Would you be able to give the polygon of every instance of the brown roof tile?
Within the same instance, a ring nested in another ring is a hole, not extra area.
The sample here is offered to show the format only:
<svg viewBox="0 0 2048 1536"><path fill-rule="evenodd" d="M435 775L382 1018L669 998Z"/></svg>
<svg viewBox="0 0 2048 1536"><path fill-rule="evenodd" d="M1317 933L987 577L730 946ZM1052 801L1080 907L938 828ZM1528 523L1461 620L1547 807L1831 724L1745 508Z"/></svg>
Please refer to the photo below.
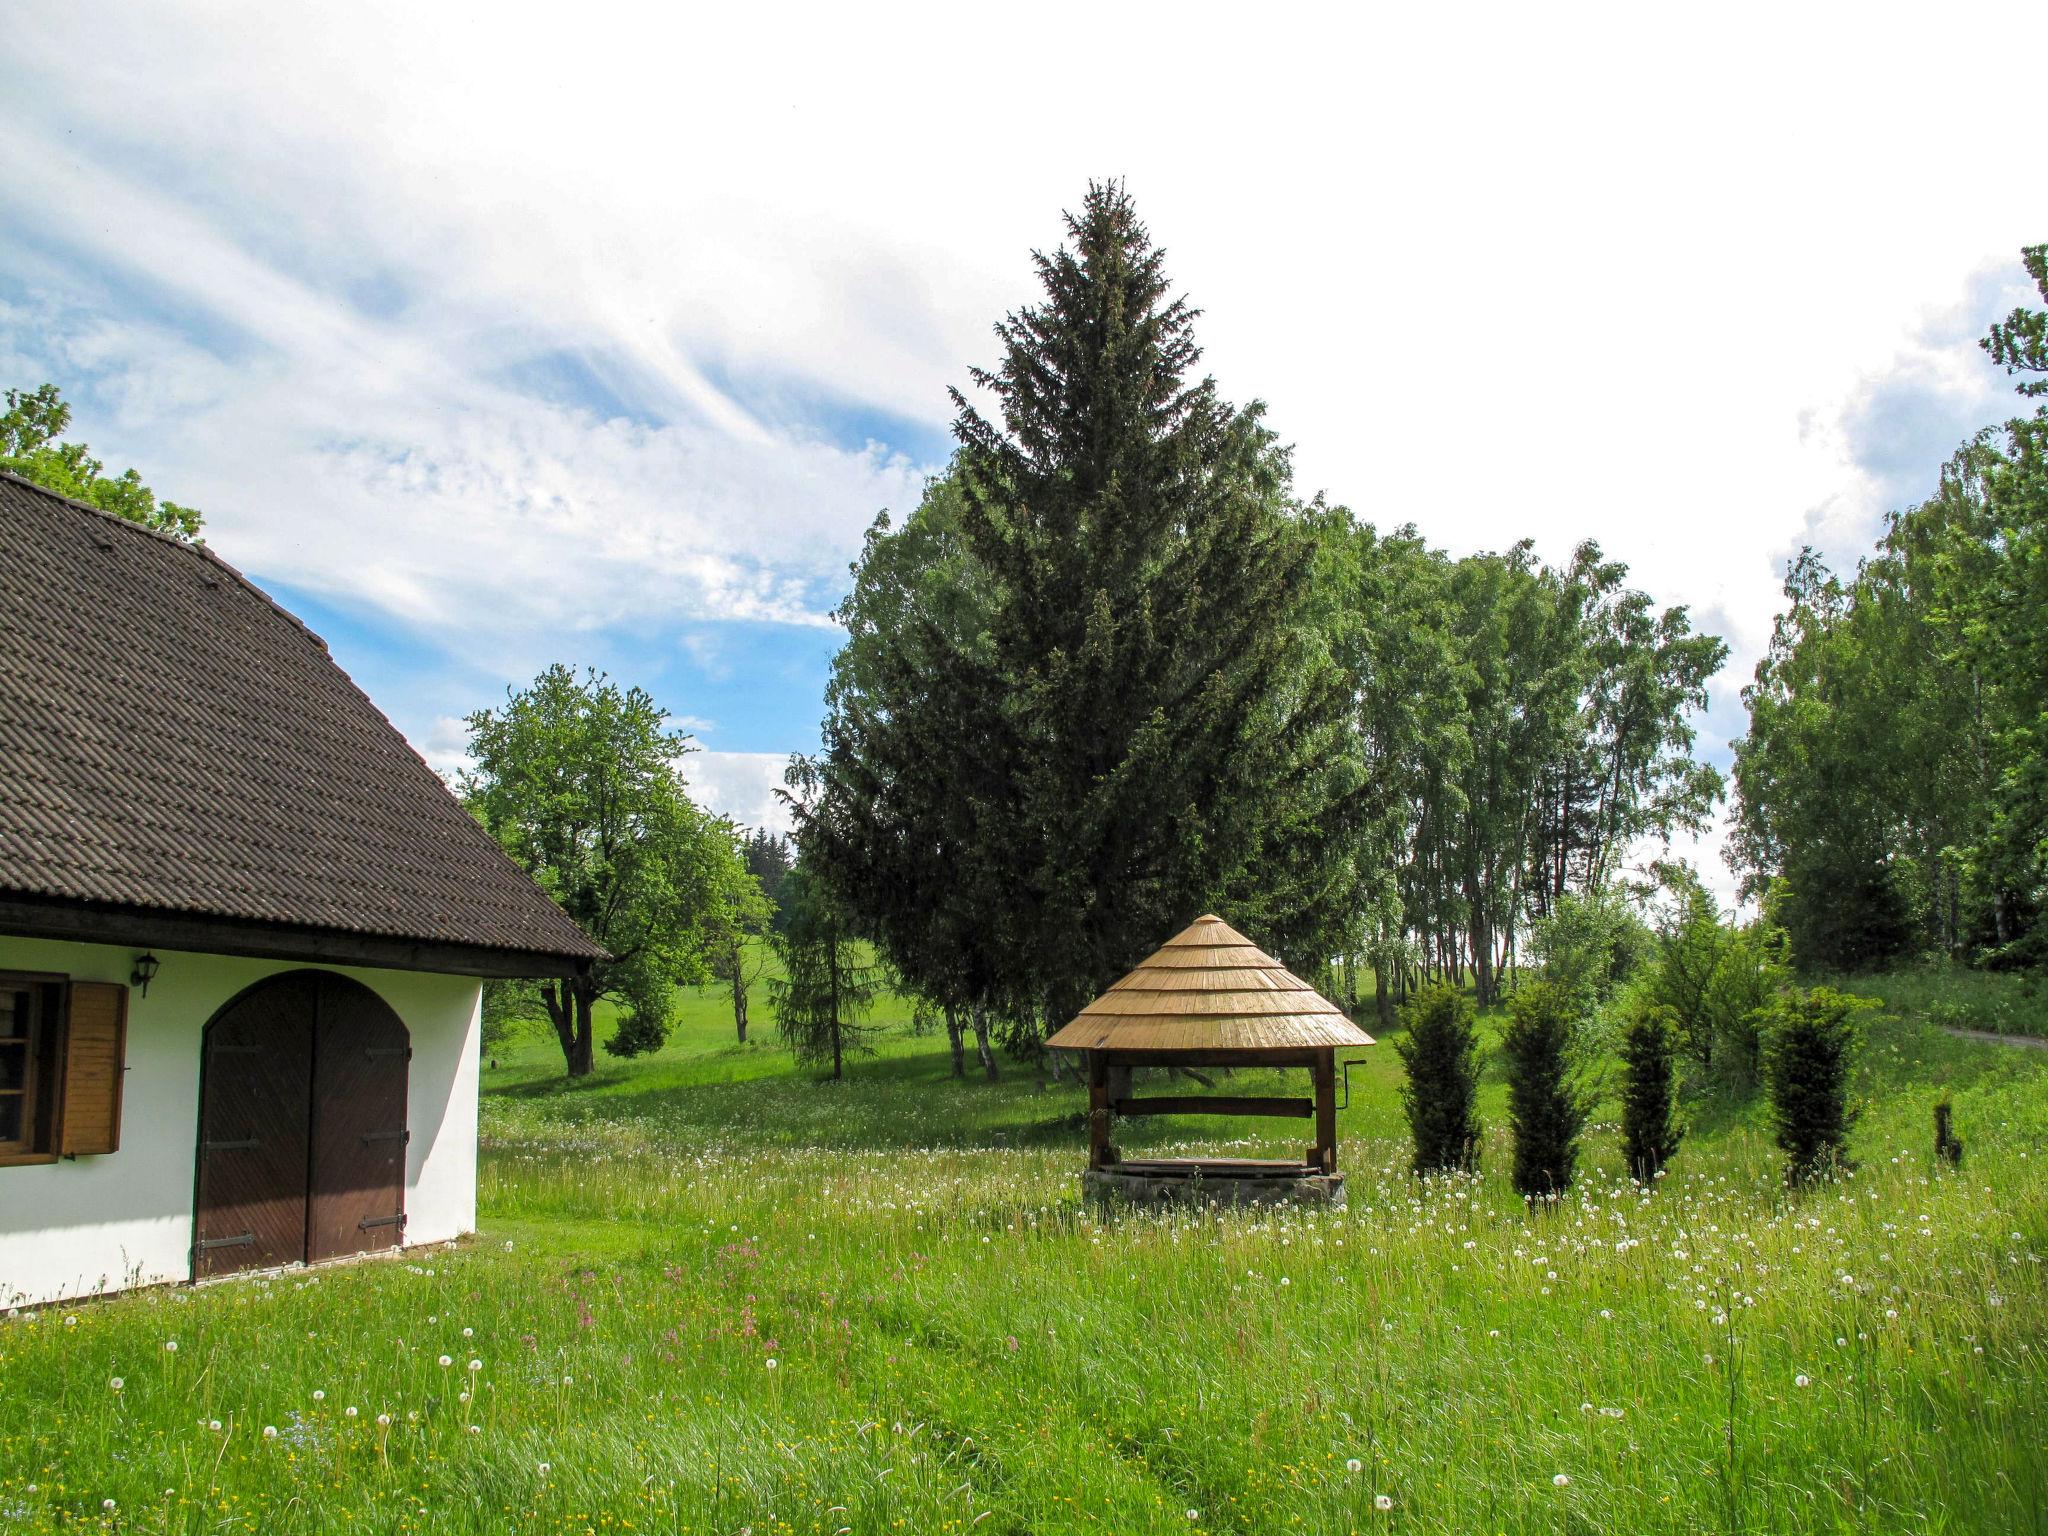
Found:
<svg viewBox="0 0 2048 1536"><path fill-rule="evenodd" d="M575 959L603 954L501 851L304 626L218 557L0 473L0 893L112 904L226 919Z"/></svg>

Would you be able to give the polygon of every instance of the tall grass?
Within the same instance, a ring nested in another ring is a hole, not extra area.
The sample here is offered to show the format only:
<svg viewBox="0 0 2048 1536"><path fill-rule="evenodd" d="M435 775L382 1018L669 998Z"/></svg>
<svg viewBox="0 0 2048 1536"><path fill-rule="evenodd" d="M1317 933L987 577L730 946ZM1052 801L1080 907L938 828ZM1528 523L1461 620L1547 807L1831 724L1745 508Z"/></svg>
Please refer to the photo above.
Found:
<svg viewBox="0 0 2048 1536"><path fill-rule="evenodd" d="M1907 968L1885 974L1851 978L1838 984L1880 1000L1889 1009L1903 1016L1920 1018L1942 1027L1968 1029L1997 1034L2048 1037L2048 982L2036 978L1939 965Z"/></svg>
<svg viewBox="0 0 2048 1536"><path fill-rule="evenodd" d="M791 1073L770 1045L742 1051L710 1033L570 1090L551 1086L538 1062L500 1067L487 1100L482 1235L460 1247L371 1264L40 1310L0 1330L0 1520L21 1527L172 1531L1179 1532L2027 1531L2048 1528L2048 1062L1887 1015L1871 1024L1852 1176L1791 1196L1756 1115L1730 1110L1689 1139L1654 1190L1623 1178L1611 1125L1595 1126L1580 1183L1562 1203L1527 1205L1508 1191L1498 1080L1481 1097L1491 1130L1479 1175L1418 1182L1406 1170L1391 1051L1365 1052L1343 1122L1349 1209L1099 1217L1077 1203L1081 1094L1019 1073L997 1085L948 1080L942 1040L896 1040L839 1086ZM1924 1117L1938 1092L1951 1096L1971 1154L1960 1175L1937 1170ZM1161 1145L1265 1145L1256 1122L1146 1126Z"/></svg>

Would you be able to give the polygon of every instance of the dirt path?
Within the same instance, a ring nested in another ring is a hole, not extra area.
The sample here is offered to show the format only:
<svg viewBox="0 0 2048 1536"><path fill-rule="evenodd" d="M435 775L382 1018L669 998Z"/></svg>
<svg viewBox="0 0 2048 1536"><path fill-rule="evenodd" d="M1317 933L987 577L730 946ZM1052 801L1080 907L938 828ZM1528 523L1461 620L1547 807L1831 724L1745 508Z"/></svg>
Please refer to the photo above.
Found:
<svg viewBox="0 0 2048 1536"><path fill-rule="evenodd" d="M2035 1049L2048 1049L2048 1038L2000 1033L1948 1026L1938 1026L1946 1033L1961 1038L1988 1043L2014 1045Z"/></svg>

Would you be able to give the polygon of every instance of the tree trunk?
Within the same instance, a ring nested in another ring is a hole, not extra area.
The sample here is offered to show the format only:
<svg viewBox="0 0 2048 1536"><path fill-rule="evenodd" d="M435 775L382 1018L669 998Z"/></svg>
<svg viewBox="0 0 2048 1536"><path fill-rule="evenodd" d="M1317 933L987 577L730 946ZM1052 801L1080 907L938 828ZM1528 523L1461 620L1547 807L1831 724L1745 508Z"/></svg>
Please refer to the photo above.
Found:
<svg viewBox="0 0 2048 1536"><path fill-rule="evenodd" d="M1393 998L1388 984L1384 966L1375 966L1375 1017L1383 1032L1393 1027L1394 1021Z"/></svg>
<svg viewBox="0 0 2048 1536"><path fill-rule="evenodd" d="M827 949L831 1010L832 1079L836 1081L843 1078L842 1044L840 1020L839 971L836 932L828 935Z"/></svg>
<svg viewBox="0 0 2048 1536"><path fill-rule="evenodd" d="M965 1059L964 1030L957 1007L950 1005L944 1008L951 1055L951 1075L957 1079L964 1079L966 1074Z"/></svg>
<svg viewBox="0 0 2048 1536"><path fill-rule="evenodd" d="M540 993L565 1058L565 1064L573 1076L574 1044L573 1014L567 982L547 982L541 986Z"/></svg>
<svg viewBox="0 0 2048 1536"><path fill-rule="evenodd" d="M566 1075L572 1079L588 1075L593 1069L594 1028L592 1014L596 995L595 986L586 977L573 980L547 983L541 987L541 995L564 1054Z"/></svg>
<svg viewBox="0 0 2048 1536"><path fill-rule="evenodd" d="M998 1064L990 1045L987 1013L985 1004L977 1002L972 1009L972 1025L976 1040L977 1052L987 1080L993 1082L999 1079Z"/></svg>
<svg viewBox="0 0 2048 1536"><path fill-rule="evenodd" d="M739 1044L746 1044L748 1032L748 1001L742 949L739 940L734 940L730 956L732 997L737 1037Z"/></svg>
<svg viewBox="0 0 2048 1536"><path fill-rule="evenodd" d="M568 1075L572 1078L587 1076L592 1072L594 1064L594 1028L593 1011L595 999L595 987L580 978L571 985L574 1014L574 1037L568 1056Z"/></svg>
<svg viewBox="0 0 2048 1536"><path fill-rule="evenodd" d="M1475 924L1471 938L1476 1004L1482 1009L1495 1002L1495 982L1491 936L1485 932L1482 926Z"/></svg>

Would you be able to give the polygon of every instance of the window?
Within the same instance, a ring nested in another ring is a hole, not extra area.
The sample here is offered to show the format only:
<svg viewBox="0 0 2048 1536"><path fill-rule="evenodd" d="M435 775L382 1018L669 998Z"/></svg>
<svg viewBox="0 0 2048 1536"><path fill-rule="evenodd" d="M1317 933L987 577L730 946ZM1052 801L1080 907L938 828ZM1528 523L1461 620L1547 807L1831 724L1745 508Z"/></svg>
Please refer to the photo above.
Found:
<svg viewBox="0 0 2048 1536"><path fill-rule="evenodd" d="M0 1159L21 1160L51 1155L57 1066L55 1047L61 1013L62 983L48 978L25 976L0 976Z"/></svg>
<svg viewBox="0 0 2048 1536"><path fill-rule="evenodd" d="M124 1069L127 988L112 983L69 981L60 975L0 973L0 1166L54 1161L59 1155L104 1154L117 1149Z"/></svg>

